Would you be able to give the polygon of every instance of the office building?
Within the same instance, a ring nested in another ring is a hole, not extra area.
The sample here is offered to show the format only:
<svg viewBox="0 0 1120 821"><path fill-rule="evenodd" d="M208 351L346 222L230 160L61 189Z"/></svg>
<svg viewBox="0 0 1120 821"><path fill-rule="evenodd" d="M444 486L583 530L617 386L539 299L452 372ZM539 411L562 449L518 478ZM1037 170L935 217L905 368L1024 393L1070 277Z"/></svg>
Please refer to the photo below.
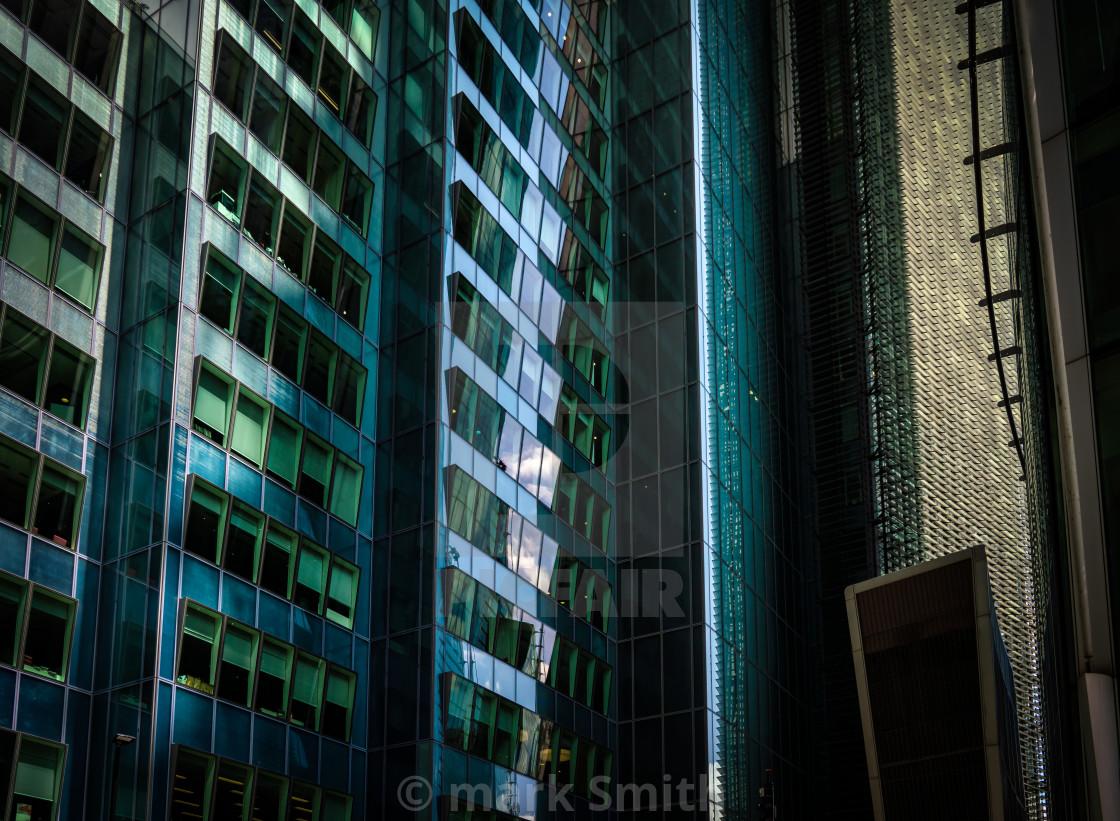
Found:
<svg viewBox="0 0 1120 821"><path fill-rule="evenodd" d="M1014 18L1007 4L832 2L793 2L797 77L805 302L822 606L822 694L817 723L821 733L820 777L830 793L844 797L823 810L829 818L865 818L870 809L863 762L850 754L855 739L854 684L839 623L840 592L846 584L979 544L987 550L994 599L1015 676L1025 786L1032 817L1045 817L1047 803L1039 635L1054 528L1045 329L1026 157L1021 150L1023 125L1015 51Z"/></svg>
<svg viewBox="0 0 1120 821"><path fill-rule="evenodd" d="M1117 458L1118 382L1120 355L1117 319L1116 261L1109 248L1120 200L1115 183L1120 166L1117 121L1120 104L1117 63L1120 58L1120 12L1112 5L1080 1L1025 0L1015 3L1028 123L1023 140L1029 146L1049 334L1050 385L1056 410L1049 426L1056 445L1055 494L1060 497L1062 515L1049 571L1051 591L1042 638L1042 665L1047 685L1045 709L1054 817L1112 818L1120 814L1120 729L1117 706L1116 666L1120 653L1117 613L1120 608L1120 561L1117 554L1120 471Z"/></svg>
<svg viewBox="0 0 1120 821"><path fill-rule="evenodd" d="M999 821L1024 821L1028 817L1024 797L1013 675L996 616L984 548L970 548L851 586L845 592L875 821L954 818Z"/></svg>
<svg viewBox="0 0 1120 821"><path fill-rule="evenodd" d="M155 9L129 3L45 2L5 3L2 23L4 264L0 275L4 498L3 593L6 641L0 676L5 818L68 818L365 817L370 659L375 392L383 135L378 9L366 3L173 2Z"/></svg>

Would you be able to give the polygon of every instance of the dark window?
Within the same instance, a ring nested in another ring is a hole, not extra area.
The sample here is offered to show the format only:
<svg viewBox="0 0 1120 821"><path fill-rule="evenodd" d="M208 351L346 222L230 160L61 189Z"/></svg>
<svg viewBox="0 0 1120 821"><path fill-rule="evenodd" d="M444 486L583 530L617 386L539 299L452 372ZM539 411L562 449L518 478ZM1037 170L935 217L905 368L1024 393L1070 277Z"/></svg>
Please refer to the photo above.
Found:
<svg viewBox="0 0 1120 821"><path fill-rule="evenodd" d="M253 72L253 65L249 58L227 38L223 37L222 45L217 54L213 84L214 95L222 103L240 120L245 120Z"/></svg>
<svg viewBox="0 0 1120 821"><path fill-rule="evenodd" d="M284 209L282 228L277 250L277 262L287 271L302 281L306 272L311 227L303 216L293 206Z"/></svg>
<svg viewBox="0 0 1120 821"><path fill-rule="evenodd" d="M209 805L213 779L214 759L181 749L177 752L174 776L174 786L171 797L170 821L196 821L201 817L205 817L205 810Z"/></svg>
<svg viewBox="0 0 1120 821"><path fill-rule="evenodd" d="M282 305L278 315L272 361L274 367L298 385L301 375L307 332L307 323L290 309Z"/></svg>
<svg viewBox="0 0 1120 821"><path fill-rule="evenodd" d="M259 0L255 27L269 45L278 52L283 53L284 34L288 19L291 13L291 4L285 0Z"/></svg>
<svg viewBox="0 0 1120 821"><path fill-rule="evenodd" d="M267 358L276 300L274 296L253 281L249 279L243 293L237 330L237 338L239 342L263 359Z"/></svg>
<svg viewBox="0 0 1120 821"><path fill-rule="evenodd" d="M368 285L370 278L368 272L351 263L347 263L343 268L339 279L338 294L335 307L344 320L354 327L360 330L363 326L364 314Z"/></svg>
<svg viewBox="0 0 1120 821"><path fill-rule="evenodd" d="M50 338L49 332L9 308L0 334L0 385L30 402L38 404Z"/></svg>
<svg viewBox="0 0 1120 821"><path fill-rule="evenodd" d="M100 202L103 200L108 169L111 158L112 138L102 130L81 112L75 112L74 121L67 154L64 176L87 194Z"/></svg>
<svg viewBox="0 0 1120 821"><path fill-rule="evenodd" d="M23 63L5 49L0 48L0 129L14 134L19 102L21 97L23 78L26 69Z"/></svg>
<svg viewBox="0 0 1120 821"><path fill-rule="evenodd" d="M274 153L279 154L284 121L285 96L279 87L266 76L263 71L258 73L255 93L253 99L249 127L251 132Z"/></svg>
<svg viewBox="0 0 1120 821"><path fill-rule="evenodd" d="M88 405L91 381L95 365L94 360L56 338L53 349L43 405L45 409L62 420L78 427L84 427Z"/></svg>
<svg viewBox="0 0 1120 821"><path fill-rule="evenodd" d="M0 518L22 528L26 527L28 523L30 499L37 468L37 456L12 442L0 441Z"/></svg>
<svg viewBox="0 0 1120 821"><path fill-rule="evenodd" d="M280 195L260 174L254 174L251 178L247 196L243 228L246 235L264 249L269 256L273 256L280 213Z"/></svg>
<svg viewBox="0 0 1120 821"><path fill-rule="evenodd" d="M211 250L206 259L199 305L199 312L228 334L233 332L234 311L239 287L240 271L224 262Z"/></svg>
<svg viewBox="0 0 1120 821"><path fill-rule="evenodd" d="M70 106L65 99L43 81L32 75L29 79L18 138L29 150L57 171L61 169L62 150L65 139Z"/></svg>
<svg viewBox="0 0 1120 821"><path fill-rule="evenodd" d="M69 56L71 37L82 7L82 0L37 0L33 5L28 27L56 51L65 56Z"/></svg>
<svg viewBox="0 0 1120 821"><path fill-rule="evenodd" d="M377 98L370 87L356 74L353 77L344 120L345 127L354 134L367 149L371 146L376 112Z"/></svg>
<svg viewBox="0 0 1120 821"><path fill-rule="evenodd" d="M317 89L319 98L324 101L333 115L341 118L344 105L347 79L350 73L349 66L339 53L330 44L324 44L324 50Z"/></svg>
<svg viewBox="0 0 1120 821"><path fill-rule="evenodd" d="M291 587L293 560L297 540L294 534L270 522L264 545L264 553L261 565L260 582L261 587L285 599L289 598Z"/></svg>
<svg viewBox="0 0 1120 821"><path fill-rule="evenodd" d="M220 622L218 617L200 609L189 605L186 610L181 643L177 682L209 694L213 694L217 669L217 652L220 635Z"/></svg>
<svg viewBox="0 0 1120 821"><path fill-rule="evenodd" d="M184 549L214 563L217 559L225 525L226 498L196 482L192 490L187 519Z"/></svg>
<svg viewBox="0 0 1120 821"><path fill-rule="evenodd" d="M343 184L344 171L346 164L341 153L333 144L326 140L321 140L316 160L313 189L333 210L339 211Z"/></svg>
<svg viewBox="0 0 1120 821"><path fill-rule="evenodd" d="M282 161L300 178L306 183L310 184L317 130L308 117L297 106L293 105L289 106Z"/></svg>
<svg viewBox="0 0 1120 821"><path fill-rule="evenodd" d="M241 504L235 503L232 510L226 543L223 565L225 569L251 581L255 580L264 527L260 514Z"/></svg>
<svg viewBox="0 0 1120 821"><path fill-rule="evenodd" d="M6 575L0 575L0 624L3 628L0 632L0 664L11 666L15 666L17 649L22 637L22 628L26 602L27 584ZM0 781L2 781L4 770L0 760ZM4 737L0 735L0 745ZM5 786L0 782L0 789ZM0 792L1 796L7 792Z"/></svg>
<svg viewBox="0 0 1120 821"><path fill-rule="evenodd" d="M104 93L111 95L114 85L122 38L121 32L112 25L108 19L88 2L83 7L74 60L74 67Z"/></svg>
<svg viewBox="0 0 1120 821"><path fill-rule="evenodd" d="M252 692L252 680L256 665L256 651L260 636L256 631L229 623L224 633L221 656L218 697L245 706L249 705Z"/></svg>
<svg viewBox="0 0 1120 821"><path fill-rule="evenodd" d="M248 817L244 803L250 800L252 792L254 769L227 760L219 760L218 776L215 786L213 821L240 821Z"/></svg>
<svg viewBox="0 0 1120 821"><path fill-rule="evenodd" d="M313 331L309 342L306 367L302 386L310 395L324 404L330 406L331 397L338 351L336 347L317 331Z"/></svg>
<svg viewBox="0 0 1120 821"><path fill-rule="evenodd" d="M309 87L314 87L319 55L323 38L303 12L297 8L295 12L287 60L288 64Z"/></svg>
<svg viewBox="0 0 1120 821"><path fill-rule="evenodd" d="M77 529L83 483L81 479L49 464L44 466L40 482L33 527L33 532L63 547L73 547Z"/></svg>
<svg viewBox="0 0 1120 821"><path fill-rule="evenodd" d="M291 711L290 722L314 730L319 729L319 707L321 699L323 668L323 660L301 653L296 663L292 688Z"/></svg>
<svg viewBox="0 0 1120 821"><path fill-rule="evenodd" d="M292 648L266 638L262 647L256 696L255 709L269 715L276 717L284 717L287 712L288 688L292 667Z"/></svg>
<svg viewBox="0 0 1120 821"><path fill-rule="evenodd" d="M33 592L23 653L22 669L59 681L66 680L71 628L74 612L74 602L36 588Z"/></svg>
<svg viewBox="0 0 1120 821"><path fill-rule="evenodd" d="M335 295L337 278L339 272L342 254L338 246L332 241L320 234L316 238L307 283L309 290L333 308L333 299Z"/></svg>

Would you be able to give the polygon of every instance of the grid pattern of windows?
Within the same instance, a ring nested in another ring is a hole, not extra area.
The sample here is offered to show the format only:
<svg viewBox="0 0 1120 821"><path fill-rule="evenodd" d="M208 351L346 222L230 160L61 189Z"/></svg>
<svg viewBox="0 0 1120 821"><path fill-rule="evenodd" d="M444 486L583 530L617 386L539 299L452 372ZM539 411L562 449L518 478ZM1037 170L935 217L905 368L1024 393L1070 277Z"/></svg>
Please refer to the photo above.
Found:
<svg viewBox="0 0 1120 821"><path fill-rule="evenodd" d="M567 60L576 78L586 89L591 98L601 110L606 108L607 92L607 67L588 34L579 24L577 15L570 13L566 30L562 38L558 37L561 52Z"/></svg>
<svg viewBox="0 0 1120 821"><path fill-rule="evenodd" d="M4 436L0 436L0 519L8 522L63 547L74 549L77 541L85 483L84 477Z"/></svg>
<svg viewBox="0 0 1120 821"><path fill-rule="evenodd" d="M312 119L244 52L234 40L223 33L221 42L215 52L214 95L274 154L281 159L361 236L366 237L373 194L373 184L314 123ZM359 106L360 110L346 113L346 124L368 148L372 135L374 112L371 91L355 90L351 95L351 104Z"/></svg>
<svg viewBox="0 0 1120 821"><path fill-rule="evenodd" d="M300 281L351 325L360 330L364 324L365 306L370 277L366 271L337 245L324 231L313 224L266 181L255 173L250 177L249 168L243 159L219 140L215 139L207 197L213 209L240 228L244 222L244 232L285 270Z"/></svg>
<svg viewBox="0 0 1120 821"><path fill-rule="evenodd" d="M557 264L558 274L572 286L573 292L586 303L594 315L601 320L605 320L607 303L610 287L610 279L607 274L571 232L567 232L563 242Z"/></svg>
<svg viewBox="0 0 1120 821"><path fill-rule="evenodd" d="M499 135L487 122L464 94L458 94L453 102L456 112L455 144L458 152L465 158L483 181L517 220L521 221L523 201L529 186L529 178L517 159L503 144Z"/></svg>
<svg viewBox="0 0 1120 821"><path fill-rule="evenodd" d="M72 104L7 50L0 46L0 128L11 134L32 153L82 191L99 202L103 202L114 140L76 106Z"/></svg>
<svg viewBox="0 0 1120 821"><path fill-rule="evenodd" d="M199 313L302 388L351 424L359 425L366 389L367 370L290 308L211 247L206 254L199 301Z"/></svg>
<svg viewBox="0 0 1120 821"><path fill-rule="evenodd" d="M325 616L329 621L349 629L353 628L360 573L358 568L216 487L192 476L187 508L184 549L316 614Z"/></svg>
<svg viewBox="0 0 1120 821"><path fill-rule="evenodd" d="M503 40L529 76L535 76L540 51L541 38L536 28L521 7L519 0L481 0L479 6L495 27Z"/></svg>
<svg viewBox="0 0 1120 821"><path fill-rule="evenodd" d="M179 684L345 742L349 740L356 676L353 672L273 638L259 631L185 599L180 630L176 680Z"/></svg>
<svg viewBox="0 0 1120 821"><path fill-rule="evenodd" d="M303 427L200 356L195 387L193 429L217 445L241 456L280 482L293 489L303 498L337 516L352 527L356 525L360 504L363 467Z"/></svg>
<svg viewBox="0 0 1120 821"><path fill-rule="evenodd" d="M548 684L566 696L603 714L607 714L612 671L608 664L564 637L558 637L555 629L541 623L529 613L455 568L445 568L443 581L445 624L447 631L526 674Z"/></svg>
<svg viewBox="0 0 1120 821"><path fill-rule="evenodd" d="M0 386L77 427L84 428L87 416L92 376L95 368L94 360L7 305L0 303Z"/></svg>
<svg viewBox="0 0 1120 821"><path fill-rule="evenodd" d="M540 781L549 781L558 785L571 785L574 794L588 796L593 778L610 779L613 753L547 719L453 673L444 673L440 679L444 718L444 744ZM597 785L609 790L609 780L600 780Z"/></svg>
<svg viewBox="0 0 1120 821"><path fill-rule="evenodd" d="M0 622L3 626L0 637L0 663L56 681L67 681L75 615L77 605L76 601L18 577L0 571Z"/></svg>
<svg viewBox="0 0 1120 821"><path fill-rule="evenodd" d="M601 396L606 396L608 374L610 363L609 355L601 342L597 339L588 326L569 309L564 314L556 347L559 351Z"/></svg>
<svg viewBox="0 0 1120 821"><path fill-rule="evenodd" d="M569 385L565 384L562 389L554 425L557 432L574 445L578 451L596 467L602 469L610 452L609 447L611 430L607 423L597 415L591 407L581 401L576 393Z"/></svg>
<svg viewBox="0 0 1120 821"><path fill-rule="evenodd" d="M351 821L353 800L351 796L292 779L281 774L177 745L173 748L174 764L172 771L170 821L219 821L250 818L254 821Z"/></svg>
<svg viewBox="0 0 1120 821"><path fill-rule="evenodd" d="M99 11L91 4L75 0L3 0L2 4L44 42L56 51L79 72L104 93L111 96L113 92L122 42L121 32Z"/></svg>
<svg viewBox="0 0 1120 821"><path fill-rule="evenodd" d="M45 204L25 191L19 190L4 178L0 178L0 230L6 238L2 254L9 262L41 282L66 295L87 310L93 311L99 285L104 249L101 245Z"/></svg>
<svg viewBox="0 0 1120 821"><path fill-rule="evenodd" d="M532 101L514 74L508 69L501 56L486 38L480 27L465 8L456 12L456 24L458 49L457 56L459 63L515 136L522 147L529 148L535 109Z"/></svg>
<svg viewBox="0 0 1120 821"><path fill-rule="evenodd" d="M58 815L60 793L67 747L25 734L0 728L0 817L17 821L55 821Z"/></svg>
<svg viewBox="0 0 1120 821"><path fill-rule="evenodd" d="M486 273L508 294L511 290L518 253L517 245L471 191L460 183L452 186L453 237L458 244L463 247Z"/></svg>
<svg viewBox="0 0 1120 821"><path fill-rule="evenodd" d="M315 93L333 115L340 120L368 149L372 141L372 121L377 99L368 85L297 4L283 0L233 0L230 5L251 23L264 40ZM365 57L372 61L380 12L371 0L353 0L352 4L345 1L341 3L330 3L331 8L342 14L350 5L351 37Z"/></svg>

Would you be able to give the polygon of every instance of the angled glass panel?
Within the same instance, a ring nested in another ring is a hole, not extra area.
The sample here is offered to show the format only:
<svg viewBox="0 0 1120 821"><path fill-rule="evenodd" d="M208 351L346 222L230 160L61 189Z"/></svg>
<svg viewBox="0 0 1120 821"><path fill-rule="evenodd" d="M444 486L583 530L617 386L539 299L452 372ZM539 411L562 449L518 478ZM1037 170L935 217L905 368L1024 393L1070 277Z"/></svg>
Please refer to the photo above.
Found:
<svg viewBox="0 0 1120 821"><path fill-rule="evenodd" d="M353 800L351 796L345 795L331 791L326 791L324 795L323 808L323 814L324 818L336 819L339 821L351 821Z"/></svg>
<svg viewBox="0 0 1120 821"><path fill-rule="evenodd" d="M287 63L309 87L314 88L323 37L303 12L297 7L294 14Z"/></svg>
<svg viewBox="0 0 1120 821"><path fill-rule="evenodd" d="M219 683L217 694L219 698L244 706L249 706L253 688L253 676L256 669L256 658L261 635L256 630L230 623L225 630L222 646Z"/></svg>
<svg viewBox="0 0 1120 821"><path fill-rule="evenodd" d="M377 97L366 82L355 73L352 78L350 92L347 102L344 119L344 125L367 149L371 147L377 106Z"/></svg>
<svg viewBox="0 0 1120 821"><path fill-rule="evenodd" d="M310 119L298 106L293 104L289 107L283 147L283 161L301 180L310 185L312 176L313 162L318 131Z"/></svg>
<svg viewBox="0 0 1120 821"><path fill-rule="evenodd" d="M282 718L287 715L288 700L294 652L290 646L265 637L262 645L255 703L255 709L270 716Z"/></svg>
<svg viewBox="0 0 1120 821"><path fill-rule="evenodd" d="M276 309L276 298L269 291L252 279L246 278L243 290L237 328L237 340L260 358L267 359L271 342L273 322Z"/></svg>
<svg viewBox="0 0 1120 821"><path fill-rule="evenodd" d="M208 365L203 365L200 369L196 390L193 423L194 430L210 439L224 448L229 430L230 419L232 407L234 383L214 370Z"/></svg>
<svg viewBox="0 0 1120 821"><path fill-rule="evenodd" d="M285 810L288 800L289 779L258 769L256 787L254 791L253 804L251 818L264 820L281 819L286 819Z"/></svg>
<svg viewBox="0 0 1120 821"><path fill-rule="evenodd" d="M215 250L211 249L206 259L199 302L199 312L228 334L233 334L235 312L233 308L237 305L241 276L241 270L227 263Z"/></svg>
<svg viewBox="0 0 1120 821"><path fill-rule="evenodd" d="M258 0L256 20L254 26L268 44L279 53L284 53L285 34L292 7L291 3L287 0Z"/></svg>
<svg viewBox="0 0 1120 821"><path fill-rule="evenodd" d="M0 129L14 135L26 67L22 61L5 49L0 46ZM20 4L25 0L7 0L6 4L13 2Z"/></svg>
<svg viewBox="0 0 1120 821"><path fill-rule="evenodd" d="M265 538L259 583L261 587L287 600L291 595L295 564L296 548L299 540L294 533L270 520Z"/></svg>
<svg viewBox="0 0 1120 821"><path fill-rule="evenodd" d="M308 330L306 321L285 305L281 304L277 320L271 363L279 371L298 385L302 376Z"/></svg>
<svg viewBox="0 0 1120 821"><path fill-rule="evenodd" d="M82 232L67 223L62 235L55 282L55 288L73 298L79 304L88 310L92 310L96 296L99 283L103 250L99 244Z"/></svg>
<svg viewBox="0 0 1120 821"><path fill-rule="evenodd" d="M325 665L323 660L306 654L300 653L296 663L292 690L290 722L318 732L320 720L320 706L322 698L324 669Z"/></svg>
<svg viewBox="0 0 1120 821"><path fill-rule="evenodd" d="M59 219L57 215L36 200L21 192L16 201L12 218L12 227L8 241L7 254L8 261L45 284L48 282L53 261Z"/></svg>
<svg viewBox="0 0 1120 821"><path fill-rule="evenodd" d="M327 505L327 491L330 479L333 457L333 449L314 436L307 436L304 444L297 491L302 497L324 509Z"/></svg>
<svg viewBox="0 0 1120 821"><path fill-rule="evenodd" d="M44 464L41 476L33 523L33 532L50 541L63 547L73 548L76 541L84 482L79 476L54 466L49 461Z"/></svg>
<svg viewBox="0 0 1120 821"><path fill-rule="evenodd" d="M269 419L270 406L242 387L238 394L231 445L231 449L259 468L263 466Z"/></svg>
<svg viewBox="0 0 1120 821"><path fill-rule="evenodd" d="M188 604L186 608L183 630L180 640L180 651L176 683L213 695L216 682L221 621L219 616L193 604Z"/></svg>
<svg viewBox="0 0 1120 821"><path fill-rule="evenodd" d="M328 563L328 554L322 549L304 540L301 546L295 585L292 599L295 604L314 613L321 614L326 590Z"/></svg>
<svg viewBox="0 0 1120 821"><path fill-rule="evenodd" d="M14 821L40 821L54 821L58 812L58 797L63 771L64 749L55 745L45 743L23 736L19 748L19 758L16 769L11 801Z"/></svg>
<svg viewBox="0 0 1120 821"><path fill-rule="evenodd" d="M214 96L240 120L245 121L247 117L247 111L255 68L251 59L227 36L223 35L221 47L217 50L213 83Z"/></svg>
<svg viewBox="0 0 1120 821"><path fill-rule="evenodd" d="M192 487L183 546L185 550L216 564L220 554L225 531L228 508L228 497L195 479Z"/></svg>
<svg viewBox="0 0 1120 821"><path fill-rule="evenodd" d="M33 74L29 76L27 91L20 123L19 141L48 165L57 171L61 171L62 152L65 141L70 109L70 104L50 86Z"/></svg>
<svg viewBox="0 0 1120 821"><path fill-rule="evenodd" d="M177 751L171 798L170 821L196 821L204 817L210 805L213 787L215 761L212 757L202 755L181 748Z"/></svg>
<svg viewBox="0 0 1120 821"><path fill-rule="evenodd" d="M288 821L319 821L321 812L322 792L319 787L301 782L293 782L289 806Z"/></svg>
<svg viewBox="0 0 1120 821"><path fill-rule="evenodd" d="M257 75L256 86L252 101L249 122L249 129L272 153L279 154L281 146L286 98L282 90L261 70Z"/></svg>
<svg viewBox="0 0 1120 821"><path fill-rule="evenodd" d="M329 671L323 708L322 729L323 734L342 741L348 741L350 735L351 713L355 692L356 676L351 672L333 666Z"/></svg>
<svg viewBox="0 0 1120 821"><path fill-rule="evenodd" d="M366 370L351 358L343 353L339 357L332 409L345 420L357 426L361 416L362 402L365 392Z"/></svg>
<svg viewBox="0 0 1120 821"><path fill-rule="evenodd" d="M227 570L254 583L264 537L264 517L257 511L238 502L234 502L230 517L222 565Z"/></svg>
<svg viewBox="0 0 1120 821"><path fill-rule="evenodd" d="M51 47L66 59L70 59L70 50L76 26L82 6L81 0L39 0L33 4L28 27Z"/></svg>
<svg viewBox="0 0 1120 821"><path fill-rule="evenodd" d="M0 624L5 625L0 632L0 665L15 666L17 662L19 646L22 640L22 633L28 588L27 583L22 580L0 573Z"/></svg>
<svg viewBox="0 0 1120 821"><path fill-rule="evenodd" d="M111 137L80 111L75 111L64 172L64 176L72 182L81 190L99 202L103 201L111 158L113 141ZM90 5L89 10L95 12Z"/></svg>
<svg viewBox="0 0 1120 821"><path fill-rule="evenodd" d="M364 317L370 274L351 261L347 261L343 267L339 279L337 299L335 303L335 307L341 317L354 328L361 330L364 324Z"/></svg>
<svg viewBox="0 0 1120 821"><path fill-rule="evenodd" d="M303 428L277 410L273 415L270 438L268 443L267 472L286 486L292 488L296 486L303 433Z"/></svg>
<svg viewBox="0 0 1120 821"><path fill-rule="evenodd" d="M82 17L76 44L73 63L75 68L104 93L111 96L114 88L123 34L99 11L91 3L85 3L82 9Z"/></svg>
<svg viewBox="0 0 1120 821"><path fill-rule="evenodd" d="M331 491L330 512L351 526L356 526L361 498L360 496L363 470L361 466L340 453L337 453L335 463Z"/></svg>
<svg viewBox="0 0 1120 821"><path fill-rule="evenodd" d="M335 116L341 118L344 104L347 82L351 72L349 66L340 54L329 44L324 44L323 52L317 88L318 96Z"/></svg>
<svg viewBox="0 0 1120 821"><path fill-rule="evenodd" d="M333 298L336 292L337 279L343 256L341 249L331 240L320 232L316 237L307 283L309 290L329 305L334 307Z"/></svg>
<svg viewBox="0 0 1120 821"><path fill-rule="evenodd" d="M249 815L255 770L227 759L221 759L218 765L218 778L215 785L213 821L249 821Z"/></svg>
<svg viewBox="0 0 1120 821"><path fill-rule="evenodd" d="M349 161L346 164L346 173L339 212L345 221L363 238L367 236L373 195L373 183Z"/></svg>
<svg viewBox="0 0 1120 821"><path fill-rule="evenodd" d="M47 592L44 588L35 587L31 596L31 604L28 613L27 632L24 642L21 669L58 681L65 681L68 670L74 616L76 605L75 601Z"/></svg>
<svg viewBox="0 0 1120 821"><path fill-rule="evenodd" d="M244 233L261 247L270 257L275 254L275 245L279 230L281 199L278 191L259 174L253 174L250 180L242 225Z"/></svg>
<svg viewBox="0 0 1120 821"><path fill-rule="evenodd" d="M368 60L373 60L374 51L379 23L380 12L376 4L370 0L354 0L349 29L351 39Z"/></svg>
<svg viewBox="0 0 1120 821"><path fill-rule="evenodd" d="M276 257L278 263L293 276L303 281L307 270L312 228L306 219L293 207L287 206L284 210L282 226Z"/></svg>
<svg viewBox="0 0 1120 821"><path fill-rule="evenodd" d="M320 141L315 164L313 187L314 192L333 210L339 211L340 207L344 173L346 166L343 155L330 141L324 139Z"/></svg>
<svg viewBox="0 0 1120 821"><path fill-rule="evenodd" d="M245 163L221 142L216 142L212 157L207 193L207 201L217 211L239 227L241 222L246 183L248 175Z"/></svg>
<svg viewBox="0 0 1120 821"><path fill-rule="evenodd" d="M336 365L339 353L337 347L317 331L312 330L309 341L306 366L301 386L313 397L329 407L334 387Z"/></svg>
<svg viewBox="0 0 1120 821"><path fill-rule="evenodd" d="M347 628L352 628L354 621L354 609L357 597L359 576L357 568L336 557L332 563L326 607L326 617L333 622Z"/></svg>
<svg viewBox="0 0 1120 821"><path fill-rule="evenodd" d="M49 332L8 307L3 325L0 329L0 386L35 404L39 404L50 341Z"/></svg>

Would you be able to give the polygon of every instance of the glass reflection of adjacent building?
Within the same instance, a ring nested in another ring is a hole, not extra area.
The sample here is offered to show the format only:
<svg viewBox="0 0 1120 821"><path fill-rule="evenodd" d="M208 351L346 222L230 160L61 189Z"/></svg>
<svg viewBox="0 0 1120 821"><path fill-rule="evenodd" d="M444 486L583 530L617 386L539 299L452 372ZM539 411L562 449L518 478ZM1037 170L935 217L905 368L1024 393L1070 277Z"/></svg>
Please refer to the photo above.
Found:
<svg viewBox="0 0 1120 821"><path fill-rule="evenodd" d="M381 169L377 8L365 3L173 2L156 9L108 0L57 3L5 2L0 23L0 223L5 231L0 274L0 413L3 417L0 594L5 636L0 654L0 815L13 818L359 818L365 815L372 499Z"/></svg>

